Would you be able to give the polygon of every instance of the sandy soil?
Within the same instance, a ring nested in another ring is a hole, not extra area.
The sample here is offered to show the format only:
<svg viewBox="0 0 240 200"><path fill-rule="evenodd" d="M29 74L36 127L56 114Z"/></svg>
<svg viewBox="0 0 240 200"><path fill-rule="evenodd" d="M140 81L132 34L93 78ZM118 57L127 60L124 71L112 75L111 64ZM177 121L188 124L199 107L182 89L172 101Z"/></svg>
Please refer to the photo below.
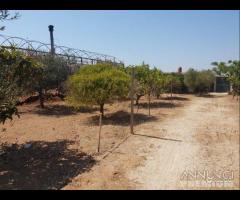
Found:
<svg viewBox="0 0 240 200"><path fill-rule="evenodd" d="M148 114L146 99L141 100L141 105L135 117L135 135L129 135L129 102L116 102L111 105L106 105L106 116L102 130L101 153L96 154L98 133L98 112L97 108L83 109L77 112L66 106L64 102L56 101L48 102L45 110L41 110L36 103L20 107L21 119L16 118L12 121L0 126L0 138L2 149L0 153L0 189L138 189L175 189L200 188L192 185L194 181L186 183L180 179L182 174L186 170L234 170L233 188L239 188L239 126L238 103L226 95L221 96L216 94L209 97L197 97L190 95L180 95L172 101L168 99L153 100L150 118ZM208 189L214 188L207 186Z"/></svg>
<svg viewBox="0 0 240 200"><path fill-rule="evenodd" d="M135 135L130 137L116 151L89 172L83 175L76 177L65 189L239 189L239 133L238 102L232 101L230 96L214 94L214 96L206 97L189 97L190 103L182 107L174 108L172 113L165 114L165 120L159 120L140 125L135 130ZM225 180L230 182L219 182L219 178L211 183L196 179L187 181L183 177L184 172L194 172L196 171L202 172L206 171L210 174L215 172L219 174L230 171L234 173L234 178Z"/></svg>

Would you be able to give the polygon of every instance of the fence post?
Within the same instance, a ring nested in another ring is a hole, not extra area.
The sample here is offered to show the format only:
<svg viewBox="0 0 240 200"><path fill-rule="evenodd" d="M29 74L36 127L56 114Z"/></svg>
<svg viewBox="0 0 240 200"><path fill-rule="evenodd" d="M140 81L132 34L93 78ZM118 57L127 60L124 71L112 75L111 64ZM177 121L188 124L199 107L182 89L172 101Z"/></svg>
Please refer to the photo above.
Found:
<svg viewBox="0 0 240 200"><path fill-rule="evenodd" d="M130 93L131 101L131 109L130 124L130 128L131 134L134 134L133 125L134 127L134 67L132 68L131 79L131 89Z"/></svg>
<svg viewBox="0 0 240 200"><path fill-rule="evenodd" d="M100 146L101 134L102 120L102 112L99 117L99 131L98 144L98 154L100 151Z"/></svg>

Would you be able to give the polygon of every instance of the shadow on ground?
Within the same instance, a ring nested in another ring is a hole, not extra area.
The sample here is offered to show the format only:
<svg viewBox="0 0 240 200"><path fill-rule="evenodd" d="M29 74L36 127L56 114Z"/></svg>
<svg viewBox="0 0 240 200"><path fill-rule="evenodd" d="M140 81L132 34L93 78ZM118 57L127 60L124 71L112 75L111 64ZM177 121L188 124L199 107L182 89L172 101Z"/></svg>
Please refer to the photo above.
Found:
<svg viewBox="0 0 240 200"><path fill-rule="evenodd" d="M174 97L161 97L161 100L171 100L184 101L189 101L189 98L176 96L172 96Z"/></svg>
<svg viewBox="0 0 240 200"><path fill-rule="evenodd" d="M178 107L182 105L172 103L170 102L151 102L150 104L150 108L169 108ZM139 108L148 108L148 103L139 103Z"/></svg>
<svg viewBox="0 0 240 200"><path fill-rule="evenodd" d="M35 111L33 111L37 114L41 115L45 115L54 116L52 115L58 116L62 116L73 115L79 113L89 113L94 112L98 110L98 108L94 107L81 107L78 109L77 110L72 107L64 105L48 105L44 107L46 108L39 108Z"/></svg>
<svg viewBox="0 0 240 200"><path fill-rule="evenodd" d="M40 141L28 142L32 145L27 148L26 144L20 145L15 144L11 145L3 144L1 145L0 162L0 189L60 189L64 186L69 183L71 179L79 174L89 170L96 162L92 157L84 153L80 153L74 150L70 150L66 147L74 142L72 142L65 140L61 141L51 142L44 142Z"/></svg>
<svg viewBox="0 0 240 200"><path fill-rule="evenodd" d="M105 125L116 125L129 126L130 124L130 113L125 111L117 111L117 112L109 114L107 114L103 117L102 124ZM149 116L144 114L138 113L134 113L134 124L136 125L152 121L156 121L158 118L154 116ZM99 125L99 116L97 115L89 118L89 123L93 125Z"/></svg>
<svg viewBox="0 0 240 200"><path fill-rule="evenodd" d="M208 94L202 94L200 95L196 95L197 97L210 98L220 98L224 97L224 95L220 95Z"/></svg>

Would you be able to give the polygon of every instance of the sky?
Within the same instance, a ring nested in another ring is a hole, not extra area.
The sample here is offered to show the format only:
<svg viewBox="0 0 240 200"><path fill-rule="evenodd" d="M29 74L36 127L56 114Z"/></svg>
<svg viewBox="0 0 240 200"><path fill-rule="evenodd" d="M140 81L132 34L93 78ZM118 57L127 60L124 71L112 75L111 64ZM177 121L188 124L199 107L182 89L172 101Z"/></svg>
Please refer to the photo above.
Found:
<svg viewBox="0 0 240 200"><path fill-rule="evenodd" d="M46 43L50 43L49 38L48 25L54 25L54 38L55 44L65 46L97 52L114 56L123 61L127 65L132 65L141 64L143 61L153 67L157 67L163 71L176 71L181 66L185 72L188 68L194 68L199 70L211 68L211 62L218 61L239 60L239 10L225 11L210 10L204 11L193 11L185 10L177 11L151 10L147 11L127 10L101 10L84 10L52 11L36 10L32 11L28 10L19 10L21 17L17 20L13 21L1 22L6 28L1 34L22 37L27 39L40 41Z"/></svg>

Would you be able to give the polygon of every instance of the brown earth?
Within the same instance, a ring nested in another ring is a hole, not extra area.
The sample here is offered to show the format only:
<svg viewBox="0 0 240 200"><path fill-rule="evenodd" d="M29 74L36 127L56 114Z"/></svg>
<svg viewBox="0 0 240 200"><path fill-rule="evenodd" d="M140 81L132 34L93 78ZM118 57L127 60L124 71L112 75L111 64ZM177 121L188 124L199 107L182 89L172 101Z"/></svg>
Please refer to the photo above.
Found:
<svg viewBox="0 0 240 200"><path fill-rule="evenodd" d="M101 137L101 152L96 154L98 138L98 108L85 108L75 111L60 100L46 102L46 109L40 109L37 103L27 104L19 107L21 116L0 126L0 139L1 143L0 156L0 189L171 189L202 188L197 186L187 185L180 178L184 170L231 170L235 173L232 188L239 188L239 121L238 102L231 99L231 96L215 94L207 97L197 97L190 95L177 95L172 101L165 97L160 100L154 99L151 105L151 116L148 116L147 100L143 98L138 111L135 115L135 135L130 135L129 121L130 101L118 102L106 105ZM208 185L207 189L215 188Z"/></svg>

